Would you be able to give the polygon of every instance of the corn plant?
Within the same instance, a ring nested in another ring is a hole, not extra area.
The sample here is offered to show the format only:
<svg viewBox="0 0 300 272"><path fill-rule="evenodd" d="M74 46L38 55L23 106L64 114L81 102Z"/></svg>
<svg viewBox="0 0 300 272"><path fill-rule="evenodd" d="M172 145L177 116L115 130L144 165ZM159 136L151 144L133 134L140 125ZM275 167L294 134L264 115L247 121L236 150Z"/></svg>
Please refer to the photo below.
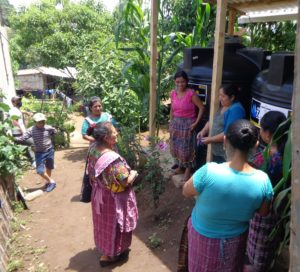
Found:
<svg viewBox="0 0 300 272"><path fill-rule="evenodd" d="M146 116L142 116L144 123L147 124L148 112L144 108L148 109L150 80L149 76L150 66L150 19L149 10L143 8L143 0L121 0L120 10L118 16L118 23L115 31L116 43L117 49L127 52L128 56L124 61L124 67L122 71L122 75L128 82L129 88L136 92L141 102L141 111ZM208 36L204 34L209 22L210 12L210 4L204 4L202 0L195 1L197 9L196 16L196 24L192 33L183 33L175 32L170 33L169 22L166 9L168 2L167 0L160 0L158 10L159 14L157 48L159 55L157 61L157 110L156 114L157 126L162 118L162 113L161 100L167 97L170 89L173 75L177 68L178 63L182 58L182 52L185 47L198 45L205 46L208 40Z"/></svg>

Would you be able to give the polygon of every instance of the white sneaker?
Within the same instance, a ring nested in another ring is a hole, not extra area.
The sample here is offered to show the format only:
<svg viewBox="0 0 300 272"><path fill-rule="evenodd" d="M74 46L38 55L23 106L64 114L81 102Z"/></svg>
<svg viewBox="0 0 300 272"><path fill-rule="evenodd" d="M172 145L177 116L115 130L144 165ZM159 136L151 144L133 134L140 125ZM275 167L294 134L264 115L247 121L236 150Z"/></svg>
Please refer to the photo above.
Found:
<svg viewBox="0 0 300 272"><path fill-rule="evenodd" d="M34 161L31 166L32 166L33 169L36 169L36 162Z"/></svg>

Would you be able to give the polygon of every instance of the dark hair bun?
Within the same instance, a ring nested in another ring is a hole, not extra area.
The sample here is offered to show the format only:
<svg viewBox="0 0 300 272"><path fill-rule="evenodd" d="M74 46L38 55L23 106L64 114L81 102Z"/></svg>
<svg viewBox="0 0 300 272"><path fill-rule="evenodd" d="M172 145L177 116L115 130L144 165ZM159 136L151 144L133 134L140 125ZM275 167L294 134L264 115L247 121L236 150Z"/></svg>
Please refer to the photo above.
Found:
<svg viewBox="0 0 300 272"><path fill-rule="evenodd" d="M238 149L243 152L247 152L254 147L258 139L258 129L247 120L243 119L236 121L230 125L227 131L226 136L226 137L233 148Z"/></svg>

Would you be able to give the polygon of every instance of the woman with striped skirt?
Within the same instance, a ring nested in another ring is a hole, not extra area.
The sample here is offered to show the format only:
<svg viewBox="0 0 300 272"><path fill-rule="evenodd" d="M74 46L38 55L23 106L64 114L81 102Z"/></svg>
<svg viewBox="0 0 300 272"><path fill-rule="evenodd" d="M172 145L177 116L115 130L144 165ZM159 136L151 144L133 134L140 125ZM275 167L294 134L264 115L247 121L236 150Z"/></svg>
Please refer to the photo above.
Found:
<svg viewBox="0 0 300 272"><path fill-rule="evenodd" d="M187 197L197 197L195 206L194 206L191 217L188 222L188 272L240 272L243 268L243 263L247 239L247 234L250 220L256 211L263 215L268 213L269 207L273 194L272 185L267 175L260 170L256 170L248 164L248 154L257 144L258 134L257 129L248 121L243 119L237 121L230 125L226 133L224 142L227 158L227 162L219 164L214 162L208 163L195 172L193 176L186 182L183 188L183 194Z"/></svg>
<svg viewBox="0 0 300 272"><path fill-rule="evenodd" d="M99 122L94 129L93 136L96 142L92 144L88 161L88 171L92 187L92 192L91 201L94 231L94 236L95 244L102 255L99 260L101 266L104 267L126 259L127 259L132 239L132 231L136 228L138 216L138 212L135 194L131 186L137 175L137 171L131 170L126 161L117 153L112 150L117 141L117 132L113 125L109 122Z"/></svg>
<svg viewBox="0 0 300 272"><path fill-rule="evenodd" d="M170 150L172 155L178 166L174 173L179 174L182 169L184 169L184 175L183 182L187 181L190 178L191 168L195 166L195 156L196 140L195 129L203 116L204 110L204 105L195 92L191 89L187 88L188 80L187 74L183 71L178 71L174 77L176 88L170 92L171 102L171 118L169 130L170 132Z"/></svg>

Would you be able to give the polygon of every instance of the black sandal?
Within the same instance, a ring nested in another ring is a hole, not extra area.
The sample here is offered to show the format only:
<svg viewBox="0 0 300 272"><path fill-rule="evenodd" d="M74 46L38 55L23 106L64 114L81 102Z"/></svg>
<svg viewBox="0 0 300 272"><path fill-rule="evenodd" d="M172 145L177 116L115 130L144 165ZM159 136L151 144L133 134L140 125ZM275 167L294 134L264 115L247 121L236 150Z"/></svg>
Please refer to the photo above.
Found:
<svg viewBox="0 0 300 272"><path fill-rule="evenodd" d="M179 165L175 163L171 168L173 170L177 169L179 166Z"/></svg>
<svg viewBox="0 0 300 272"><path fill-rule="evenodd" d="M125 250L124 252L110 260L99 260L99 263L101 267L106 267L110 265L127 259L129 254L129 249Z"/></svg>

